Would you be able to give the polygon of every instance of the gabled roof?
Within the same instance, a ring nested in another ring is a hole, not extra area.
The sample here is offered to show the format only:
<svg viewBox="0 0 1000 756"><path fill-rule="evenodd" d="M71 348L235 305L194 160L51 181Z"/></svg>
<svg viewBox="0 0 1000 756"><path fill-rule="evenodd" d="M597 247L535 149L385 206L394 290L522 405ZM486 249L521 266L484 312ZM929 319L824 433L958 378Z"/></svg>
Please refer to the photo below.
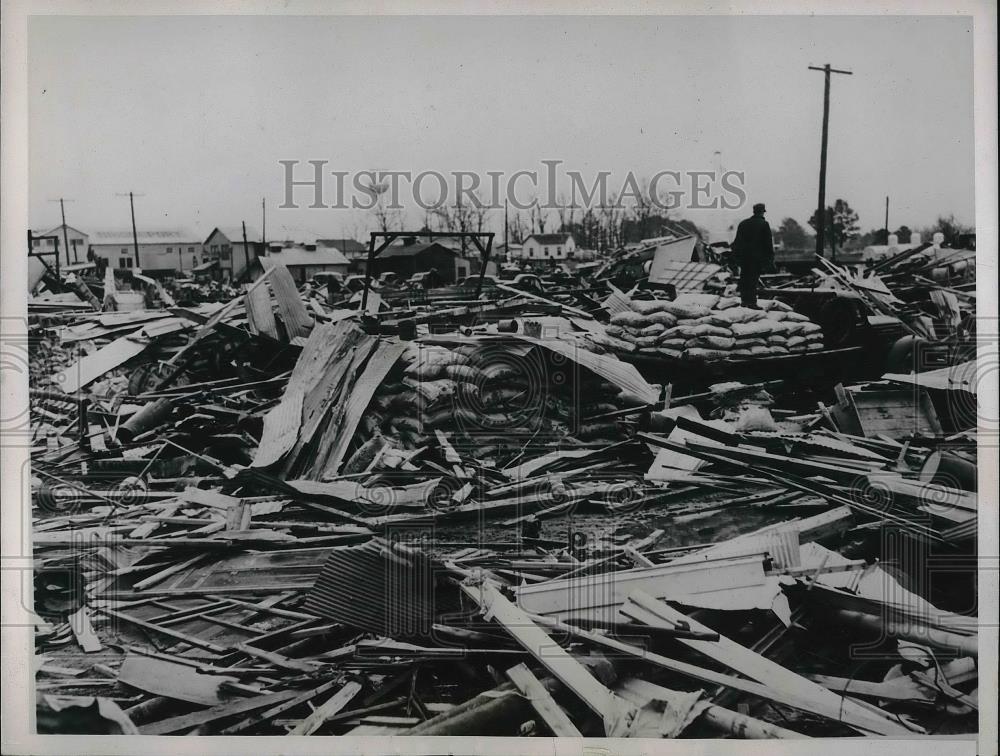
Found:
<svg viewBox="0 0 1000 756"><path fill-rule="evenodd" d="M231 244L242 244L243 238L243 230L242 226L222 226L220 227L215 227L203 243L206 244L216 232L221 233ZM246 238L249 243L261 243L261 235L253 226L246 225Z"/></svg>
<svg viewBox="0 0 1000 756"><path fill-rule="evenodd" d="M568 233L554 233L552 234L534 234L530 236L525 240L526 242L533 239L543 245L558 245L565 244L573 236Z"/></svg>
<svg viewBox="0 0 1000 756"><path fill-rule="evenodd" d="M62 223L43 234L35 234L38 235L50 236L56 234L61 234L63 227ZM76 228L66 224L66 228L68 232L74 232L85 237L89 236L88 234Z"/></svg>

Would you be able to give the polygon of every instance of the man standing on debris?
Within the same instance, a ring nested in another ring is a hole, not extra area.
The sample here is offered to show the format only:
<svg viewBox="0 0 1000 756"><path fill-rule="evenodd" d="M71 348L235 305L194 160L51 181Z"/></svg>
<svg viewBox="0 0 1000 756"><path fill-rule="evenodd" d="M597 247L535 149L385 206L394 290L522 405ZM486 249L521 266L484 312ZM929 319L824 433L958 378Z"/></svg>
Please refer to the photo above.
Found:
<svg viewBox="0 0 1000 756"><path fill-rule="evenodd" d="M743 306L758 309L757 300L757 290L759 275L765 270L772 269L774 254L771 230L764 216L766 210L763 202L753 205L753 215L740 223L732 247L735 259L740 268L739 288Z"/></svg>

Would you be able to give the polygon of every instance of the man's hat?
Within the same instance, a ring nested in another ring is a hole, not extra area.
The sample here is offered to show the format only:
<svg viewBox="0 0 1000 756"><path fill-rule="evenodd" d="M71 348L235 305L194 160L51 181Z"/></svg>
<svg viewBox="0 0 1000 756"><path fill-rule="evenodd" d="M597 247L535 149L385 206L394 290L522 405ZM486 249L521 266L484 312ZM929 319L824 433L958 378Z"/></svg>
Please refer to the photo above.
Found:
<svg viewBox="0 0 1000 756"><path fill-rule="evenodd" d="M753 206L753 210L754 214L763 214L766 210L764 203L758 203Z"/></svg>

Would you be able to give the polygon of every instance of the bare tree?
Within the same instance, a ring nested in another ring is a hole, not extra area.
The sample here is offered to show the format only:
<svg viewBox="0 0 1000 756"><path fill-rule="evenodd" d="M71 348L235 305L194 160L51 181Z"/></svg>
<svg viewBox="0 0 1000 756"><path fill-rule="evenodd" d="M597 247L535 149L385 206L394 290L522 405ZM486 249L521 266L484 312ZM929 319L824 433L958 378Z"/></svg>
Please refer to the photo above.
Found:
<svg viewBox="0 0 1000 756"><path fill-rule="evenodd" d="M377 192L376 201L370 211L376 230L384 232L402 230L404 215L400 208L392 206L392 202L387 192L382 187L373 187Z"/></svg>

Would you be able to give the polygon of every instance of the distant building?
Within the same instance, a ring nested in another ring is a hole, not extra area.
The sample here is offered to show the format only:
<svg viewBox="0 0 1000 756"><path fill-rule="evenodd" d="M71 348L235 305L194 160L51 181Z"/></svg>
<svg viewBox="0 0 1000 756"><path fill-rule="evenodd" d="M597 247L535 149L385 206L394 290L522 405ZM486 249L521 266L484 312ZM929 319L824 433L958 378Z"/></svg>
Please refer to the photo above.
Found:
<svg viewBox="0 0 1000 756"><path fill-rule="evenodd" d="M350 262L359 259L366 260L368 252L368 245L353 239L317 239L315 241L317 248L334 248L341 252Z"/></svg>
<svg viewBox="0 0 1000 756"><path fill-rule="evenodd" d="M377 277L386 272L393 272L406 280L416 273L435 270L444 284L452 284L460 278L468 276L473 271L470 261L462 257L460 251L438 242L418 242L411 237L400 244L395 244L382 251L375 259L373 277ZM357 261L351 266L364 272L364 264Z"/></svg>
<svg viewBox="0 0 1000 756"><path fill-rule="evenodd" d="M566 233L556 233L554 234L533 234L524 241L521 252L521 260L546 261L558 261L575 258L577 246L572 234Z"/></svg>
<svg viewBox="0 0 1000 756"><path fill-rule="evenodd" d="M500 259L504 259L517 260L522 258L523 245L511 242L507 244L500 243L493 248L491 256Z"/></svg>
<svg viewBox="0 0 1000 756"><path fill-rule="evenodd" d="M73 227L66 225L64 235L64 225L59 225L53 229L43 232L33 231L33 252L37 254L53 253L57 247L57 242L50 237L57 237L60 261L60 266L70 265L87 262L87 256L89 249L89 236ZM55 262L54 255L50 255L44 258L49 265L54 267Z"/></svg>
<svg viewBox="0 0 1000 756"><path fill-rule="evenodd" d="M203 242L193 233L186 230L156 230L152 231L139 231L137 235L139 251L139 268L146 274L156 276L167 276L190 271L203 263ZM111 267L125 269L136 268L132 230L96 231L90 237L90 248L94 255L107 261Z"/></svg>
<svg viewBox="0 0 1000 756"><path fill-rule="evenodd" d="M203 244L204 254L207 258L203 262L218 261L218 275L223 281L238 280L245 276L250 263L265 252L260 233L250 227L246 227L246 245L244 245L243 236L244 232L242 226L226 226L214 228Z"/></svg>
<svg viewBox="0 0 1000 756"><path fill-rule="evenodd" d="M340 251L332 247L321 247L315 244L298 244L286 245L269 245L267 253L251 263L250 277L256 278L262 269L273 263L284 265L290 272L295 281L300 284L306 282L317 273L326 271L347 274L349 262Z"/></svg>

